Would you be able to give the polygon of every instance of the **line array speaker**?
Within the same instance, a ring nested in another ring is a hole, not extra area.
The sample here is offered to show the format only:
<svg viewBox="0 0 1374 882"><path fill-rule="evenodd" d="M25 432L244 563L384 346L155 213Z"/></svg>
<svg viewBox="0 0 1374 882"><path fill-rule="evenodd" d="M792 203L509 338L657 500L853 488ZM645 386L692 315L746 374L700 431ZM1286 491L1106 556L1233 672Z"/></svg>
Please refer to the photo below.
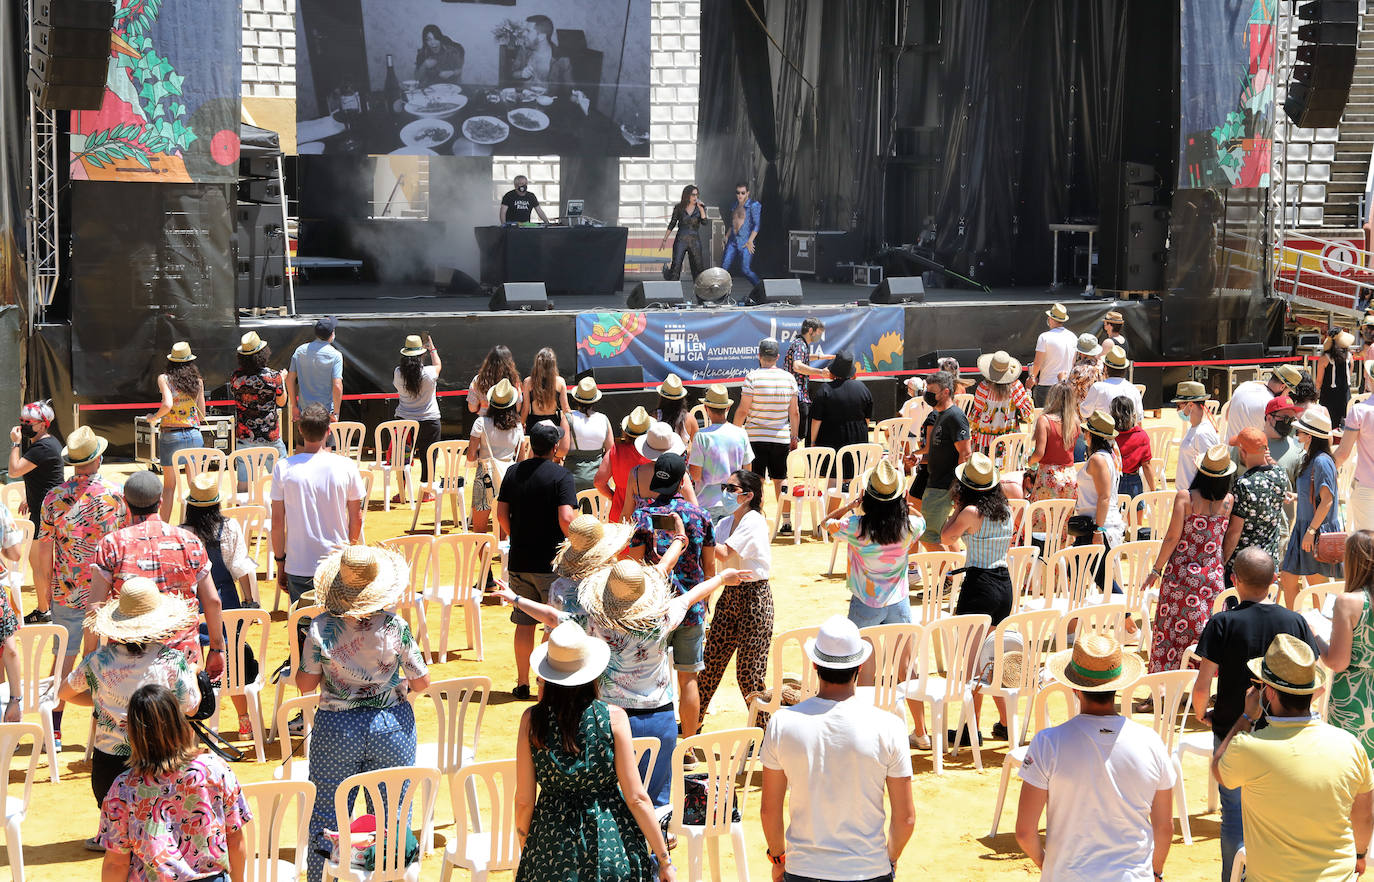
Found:
<svg viewBox="0 0 1374 882"><path fill-rule="evenodd" d="M1307 128L1338 126L1347 103L1355 69L1359 22L1358 0L1312 0L1298 7L1298 17L1307 22L1297 29L1301 44L1297 51L1298 63L1293 69L1284 104L1285 112L1296 125Z"/></svg>
<svg viewBox="0 0 1374 882"><path fill-rule="evenodd" d="M98 110L103 100L109 60L114 7L110 0L35 0L30 33L35 47L30 56L27 84L41 108L51 110Z"/></svg>

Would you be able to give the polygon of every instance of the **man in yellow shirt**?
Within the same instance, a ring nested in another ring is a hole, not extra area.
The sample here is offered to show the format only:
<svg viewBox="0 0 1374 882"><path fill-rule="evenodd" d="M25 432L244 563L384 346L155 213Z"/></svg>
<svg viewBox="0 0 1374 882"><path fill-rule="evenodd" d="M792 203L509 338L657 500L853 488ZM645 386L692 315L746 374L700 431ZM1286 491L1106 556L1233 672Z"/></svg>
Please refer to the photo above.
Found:
<svg viewBox="0 0 1374 882"><path fill-rule="evenodd" d="M1323 679L1310 646L1290 634L1278 634L1263 657L1248 662L1257 684L1247 692L1244 711L1214 753L1213 774L1224 787L1241 788L1248 882L1347 880L1365 871L1365 849L1374 830L1374 777L1367 754L1354 736L1324 722L1311 710L1311 696L1322 688ZM1269 726L1252 732L1263 708Z"/></svg>

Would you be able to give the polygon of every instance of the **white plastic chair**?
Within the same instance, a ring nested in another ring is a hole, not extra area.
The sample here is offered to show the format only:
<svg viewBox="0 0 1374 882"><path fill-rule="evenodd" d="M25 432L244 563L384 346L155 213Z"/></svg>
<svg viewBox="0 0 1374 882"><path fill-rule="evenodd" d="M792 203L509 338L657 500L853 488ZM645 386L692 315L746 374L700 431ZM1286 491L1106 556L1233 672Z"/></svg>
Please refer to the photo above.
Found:
<svg viewBox="0 0 1374 882"><path fill-rule="evenodd" d="M431 574L428 587L420 598L420 603L433 602L439 604L440 612L439 650L431 660L436 663L447 659L451 614L456 607L462 612L467 640L467 649L473 649L477 662L484 659L480 606L496 545L492 537L484 533L456 533L434 537L430 555ZM451 560L452 581L444 581L441 576L445 560Z"/></svg>
<svg viewBox="0 0 1374 882"><path fill-rule="evenodd" d="M579 511L590 514L603 522L608 522L611 502L594 487L577 493L576 497Z"/></svg>
<svg viewBox="0 0 1374 882"><path fill-rule="evenodd" d="M1151 426L1144 426L1145 430L1150 442L1152 456L1159 458L1164 461L1161 465L1167 465L1168 452L1176 439L1177 431L1177 426L1166 424Z"/></svg>
<svg viewBox="0 0 1374 882"><path fill-rule="evenodd" d="M1165 748L1173 763L1176 781L1173 791L1176 815L1179 819L1184 845L1191 845L1192 841L1183 776L1177 748L1179 736L1185 731L1187 719L1183 714L1197 676L1197 670L1175 670L1147 674L1122 693L1122 707L1128 707L1132 696L1141 691L1147 692L1153 703L1152 727L1164 743Z"/></svg>
<svg viewBox="0 0 1374 882"><path fill-rule="evenodd" d="M282 737L282 731L276 723L279 719L286 687L290 680L294 686L294 676L300 669L300 647L296 638L300 618L312 618L325 612L323 605L310 605L302 606L298 604L288 613L286 633L290 673L281 677L276 684L273 704L275 708L273 727L269 734L269 739Z"/></svg>
<svg viewBox="0 0 1374 882"><path fill-rule="evenodd" d="M44 738L44 732L38 724L22 723L0 723L0 781L6 785L5 796L5 841L13 882L24 882L25 876L22 829L29 807L38 758ZM11 782L18 747L25 737L32 739L32 747L24 770L22 796L8 796L8 786Z"/></svg>
<svg viewBox="0 0 1374 882"><path fill-rule="evenodd" d="M341 782L335 794L335 807L339 838L338 854L344 858L342 864L326 858L323 869L323 879L382 882L418 879L420 863L406 864L406 831L415 820L422 819L432 812L439 776L437 769L410 766L375 770L349 776ZM358 798L354 804L360 808L370 803L376 822L374 870L368 871L351 865L349 861L354 853L350 801L356 790Z"/></svg>
<svg viewBox="0 0 1374 882"><path fill-rule="evenodd" d="M1074 635L1075 641L1089 634L1097 634L1119 640L1119 636L1124 624L1126 608L1122 603L1104 603L1084 606L1068 612L1060 619L1055 632L1055 650L1071 648L1070 635Z"/></svg>
<svg viewBox="0 0 1374 882"><path fill-rule="evenodd" d="M509 759L466 764L450 778L451 801L456 822L454 835L449 841L443 854L440 875L441 882L449 882L454 868L467 869L473 882L486 882L491 872L513 870L520 864L521 848L516 833L514 814L516 782L516 760ZM484 816L478 809L470 808L467 800L457 797L460 792L477 795L477 803L488 808Z"/></svg>
<svg viewBox="0 0 1374 882"><path fill-rule="evenodd" d="M1042 579L1038 548L1031 545L1011 546L1006 554L1008 569L1013 591L1013 612L1019 612L1025 602L1040 594L1037 584L1038 577Z"/></svg>
<svg viewBox="0 0 1374 882"><path fill-rule="evenodd" d="M1001 473L1023 471L1026 467L1029 454L1033 448L1033 439L1030 434L1022 432L1013 432L995 437L991 449L991 457Z"/></svg>
<svg viewBox="0 0 1374 882"><path fill-rule="evenodd" d="M1074 509L1076 503L1075 499L1042 499L1030 503L1023 524L1023 540L1020 544L1029 545L1034 544L1033 539L1036 535L1041 536L1043 544L1042 555L1047 561L1066 544L1066 524Z"/></svg>
<svg viewBox="0 0 1374 882"><path fill-rule="evenodd" d="M979 745L978 724L973 705L976 661L985 636L991 626L991 618L984 614L950 616L936 621L928 627L929 643L937 641L943 646L948 659L948 668L944 676L937 675L931 665L928 650L918 652L916 681L902 684L900 691L907 700L931 703L931 727L933 768L936 775L943 774L943 753L957 753L961 732L968 730L976 769L982 770L981 749ZM953 745L945 745L948 708L951 704L959 705L959 718L954 728L955 738Z"/></svg>
<svg viewBox="0 0 1374 882"><path fill-rule="evenodd" d="M235 487L237 480L239 463L243 465L247 479L247 491L241 495L235 491L233 498L242 504L263 506L267 504L264 497L258 495L261 478L265 475L270 476L280 453L274 447L262 446L255 446L235 450L229 455L226 466L228 477L225 481Z"/></svg>
<svg viewBox="0 0 1374 882"><path fill-rule="evenodd" d="M748 882L747 851L743 821L732 821L732 809L736 804L742 817L746 816L747 786L737 786L737 775L747 781L750 758L758 755L764 732L756 728L743 728L701 734L678 741L672 754L671 815L669 831L686 841L688 858L687 880L703 879L703 850L709 855L712 879L720 882L722 877L718 841L724 836L730 836L739 882ZM700 825L684 825L685 783L684 758L690 753L704 755L706 769L704 823Z"/></svg>
<svg viewBox="0 0 1374 882"><path fill-rule="evenodd" d="M1295 597L1292 610L1300 614L1304 614L1312 610L1323 610L1329 597L1336 596L1345 593L1345 586L1344 579L1307 586L1301 589Z"/></svg>
<svg viewBox="0 0 1374 882"><path fill-rule="evenodd" d="M809 514L813 531L825 538L821 526L824 519L824 505L825 493L835 452L831 447L806 447L789 452L787 459L787 488L791 509L795 514L793 528L793 544L800 544L802 528L802 512ZM782 523L780 500L779 505L779 515L774 524L773 534L775 538ZM795 492L798 487L802 490L800 496Z"/></svg>
<svg viewBox="0 0 1374 882"><path fill-rule="evenodd" d="M52 714L57 704L57 693L60 670L58 660L64 658L68 635L64 627L53 623L21 626L15 635L19 655L21 707L24 719L36 714L42 737L42 750L48 754L51 783L59 783L59 765ZM0 688L0 697L7 701L15 684L5 683Z"/></svg>
<svg viewBox="0 0 1374 882"><path fill-rule="evenodd" d="M247 849L244 878L253 882L293 882L304 877L305 854L309 846L308 829L316 791L315 785L308 781L289 780L243 783L240 791L251 806L253 818L244 825L243 833ZM294 809L296 817L293 862L282 859L288 813Z"/></svg>
<svg viewBox="0 0 1374 882"><path fill-rule="evenodd" d="M334 451L340 455L350 458L361 468L362 463L363 443L366 431L366 427L363 423L354 421L338 421L329 426L327 438L332 441Z"/></svg>
<svg viewBox="0 0 1374 882"><path fill-rule="evenodd" d="M1107 557L1107 570L1109 578L1123 591L1121 597L1130 615L1139 616L1141 620L1134 642L1142 648L1151 646L1151 632L1153 617L1150 607L1156 596L1156 591L1145 592L1143 585L1153 567L1162 543L1161 538L1123 543L1111 549Z"/></svg>
<svg viewBox="0 0 1374 882"><path fill-rule="evenodd" d="M274 778L278 780L305 781L309 779L309 747L314 718L318 708L319 696L316 692L293 698L281 703L276 710L276 725L282 762L273 771ZM301 743L299 749L293 745L289 725L291 717L299 712L302 720Z"/></svg>
<svg viewBox="0 0 1374 882"><path fill-rule="evenodd" d="M474 762L483 718L492 686L492 680L484 675L433 681L424 693L410 693L416 702L422 694L433 702L437 719L436 741L417 744L416 765L437 768L444 779L448 779L463 766ZM427 852L434 850L434 818L432 812L425 819L420 842ZM476 790L467 794L475 817L477 812ZM469 728L470 711L476 715Z"/></svg>
<svg viewBox="0 0 1374 882"><path fill-rule="evenodd" d="M255 755L258 762L265 762L264 740L265 734L263 715L262 690L265 684L267 644L271 625L271 616L267 611L259 609L239 609L222 611L223 626L226 638L225 666L220 686L215 689L217 705L216 712L205 722L211 731L219 732L219 705L225 697L244 695L253 733ZM251 681L247 679L245 669L246 649L251 647L259 663L257 677ZM255 626L259 629L256 639L251 638L250 631Z"/></svg>
<svg viewBox="0 0 1374 882"><path fill-rule="evenodd" d="M1024 697L1029 699L1026 716L1022 721L1020 739L1013 744L1025 741L1031 721L1031 708L1040 685L1040 676L1046 652L1062 614L1059 610L1053 608L1014 613L995 626L991 633L994 656L990 684L982 687L983 696L1004 699L1007 710L1007 727L1009 740L1016 737L1019 703ZM1020 679L1012 685L1002 687L1005 665L1005 634L1010 631L1018 633L1022 639Z"/></svg>
<svg viewBox="0 0 1374 882"><path fill-rule="evenodd" d="M20 556L18 561L4 561L5 571L0 580L0 587L7 589L7 598L0 598L1 602L7 602L13 607L18 621L22 623L24 615L22 587L26 584L32 584L26 577L35 531L34 525L30 519L14 516L13 525L20 533L21 537L18 547Z"/></svg>
<svg viewBox="0 0 1374 882"><path fill-rule="evenodd" d="M1126 511L1129 533L1132 540L1138 540L1143 530L1149 529L1151 540L1162 540L1170 525L1176 493L1172 490L1145 491L1133 497Z"/></svg>
<svg viewBox="0 0 1374 882"><path fill-rule="evenodd" d="M921 574L922 596L919 624L929 624L953 609L954 581L962 581L956 576L946 589L946 581L950 576L952 570L963 567L967 556L962 552L937 551L933 552L920 552L908 555L908 568L916 567Z"/></svg>
<svg viewBox="0 0 1374 882"><path fill-rule="evenodd" d="M430 591L433 583L433 552L436 539L430 535L404 535L385 540L380 544L403 556L409 571L409 581L396 608L398 613L402 614L411 627L413 636L421 645L427 658L432 656L423 597ZM411 612L416 614L417 622L411 622Z"/></svg>
<svg viewBox="0 0 1374 882"><path fill-rule="evenodd" d="M466 478L466 454L468 442L464 440L448 440L432 444L427 455L427 466L434 493L434 535L439 537L442 527L442 511L444 499L448 499L455 529L461 531L467 527ZM422 504L418 495L413 502L412 532L416 529Z"/></svg>
<svg viewBox="0 0 1374 882"><path fill-rule="evenodd" d="M1209 765L1206 777L1208 793L1208 813L1215 812L1219 801L1219 794L1217 782L1210 772L1210 763L1214 753L1214 739L1210 727L1199 730L1189 730L1185 727L1180 733L1173 749L1173 754L1176 764L1176 769L1181 769L1182 758L1190 755L1203 757ZM1188 670L1197 668L1196 643L1185 650L1181 657L1178 670ZM1192 712L1191 687L1183 711L1185 722Z"/></svg>
<svg viewBox="0 0 1374 882"><path fill-rule="evenodd" d="M874 646L874 650L860 674L860 683L872 677L873 685L859 685L856 690L856 695L905 720L902 685L915 678L918 657L924 653L929 634L927 627L919 624L893 624L866 627L859 630L861 637Z"/></svg>
<svg viewBox="0 0 1374 882"><path fill-rule="evenodd" d="M188 486L195 477L201 474L216 471L216 477L222 482L226 467L227 459L224 453L216 448L199 447L179 450L174 454L171 466L179 475L175 497L176 509L180 514L176 522L180 524L185 518L185 500L186 492L183 487ZM168 467L164 462L163 467Z"/></svg>
<svg viewBox="0 0 1374 882"><path fill-rule="evenodd" d="M391 502L390 485L392 475L396 474L398 494L404 493L407 501L413 500L415 496L411 472L411 465L419 428L418 422L414 420L389 420L381 423L374 429L374 447L375 461L371 469L381 473L383 482L383 503L385 511L390 511Z"/></svg>
<svg viewBox="0 0 1374 882"><path fill-rule="evenodd" d="M762 696L756 696L749 702L748 711L749 726L756 727L762 714L775 714L782 706L783 691L788 678L785 660L790 650L795 653L798 663L797 671L793 675L797 689L803 698L813 697L819 689L819 679L814 667L804 652L805 640L817 638L819 627L812 626L794 629L774 634L770 651L769 664L771 674L770 697L766 702Z"/></svg>
<svg viewBox="0 0 1374 882"><path fill-rule="evenodd" d="M894 417L879 421L876 426L874 437L882 446L888 458L900 467L905 455L913 441L909 435L920 423L910 418Z"/></svg>
<svg viewBox="0 0 1374 882"><path fill-rule="evenodd" d="M1072 690L1057 682L1052 682L1037 690L1031 703L1030 714L1033 718L1036 732L1050 727L1049 705L1052 698L1059 695L1065 706L1065 720L1078 713L1077 699ZM1001 816L1012 772L1024 764L1029 745L1028 733L1023 732L1020 738L1010 744L1003 762L993 821L989 838L997 836ZM1015 732L1009 729L1009 737L1015 737Z"/></svg>
<svg viewBox="0 0 1374 882"><path fill-rule="evenodd" d="M1063 548L1049 559L1047 578L1054 587L1046 607L1053 606L1067 612L1103 599L1096 585L1096 574L1105 550L1105 546L1088 545Z"/></svg>

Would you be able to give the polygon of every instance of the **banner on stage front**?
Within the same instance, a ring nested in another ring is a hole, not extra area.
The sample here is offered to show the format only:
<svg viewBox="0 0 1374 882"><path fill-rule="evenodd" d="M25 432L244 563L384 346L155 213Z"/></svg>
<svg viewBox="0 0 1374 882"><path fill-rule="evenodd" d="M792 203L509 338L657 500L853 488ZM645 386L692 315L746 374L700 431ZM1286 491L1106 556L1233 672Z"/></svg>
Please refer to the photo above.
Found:
<svg viewBox="0 0 1374 882"><path fill-rule="evenodd" d="M873 307L860 309L713 310L693 310L677 312L608 312L582 313L577 316L577 371L605 367L638 366L643 369L645 381L660 382L673 373L687 380L738 378L758 367L757 345L765 336L777 339L783 354L806 316L815 316L825 323L824 337L817 348L827 353L851 349L860 372L903 370L904 314L903 307Z"/></svg>
<svg viewBox="0 0 1374 882"><path fill-rule="evenodd" d="M72 180L115 181L152 181L170 183L226 183L238 180L241 73L241 14L238 3L195 3L160 0L116 0L105 89L100 110L71 112L70 171Z"/></svg>

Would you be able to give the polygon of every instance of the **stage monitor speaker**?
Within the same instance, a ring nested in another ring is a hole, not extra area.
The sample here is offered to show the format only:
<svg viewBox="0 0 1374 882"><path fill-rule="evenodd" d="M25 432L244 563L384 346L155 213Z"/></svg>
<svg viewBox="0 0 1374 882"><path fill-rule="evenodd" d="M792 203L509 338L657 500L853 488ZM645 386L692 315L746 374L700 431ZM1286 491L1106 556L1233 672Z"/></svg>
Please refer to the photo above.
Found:
<svg viewBox="0 0 1374 882"><path fill-rule="evenodd" d="M1256 341L1251 343L1237 343L1220 345L1203 350L1202 354L1203 358L1220 360L1259 359L1265 357L1266 353L1264 344Z"/></svg>
<svg viewBox="0 0 1374 882"><path fill-rule="evenodd" d="M618 385L641 384L645 382L642 367L637 365L617 366L594 367L577 375L576 379L580 380L586 376L591 376L599 387L608 387ZM619 391L624 392L637 390L625 390L607 389L611 392Z"/></svg>
<svg viewBox="0 0 1374 882"><path fill-rule="evenodd" d="M478 281L460 269L452 268L436 268L436 288L440 289L445 293L453 295L475 295L481 293L481 286ZM440 281L440 274L445 277Z"/></svg>
<svg viewBox="0 0 1374 882"><path fill-rule="evenodd" d="M502 285L490 300L489 309L493 311L500 310L542 311L552 309L543 282L510 282Z"/></svg>
<svg viewBox="0 0 1374 882"><path fill-rule="evenodd" d="M648 280L637 283L631 290L627 298L626 308L634 310L650 308L657 309L680 308L690 306L691 300L686 285L683 281L660 280Z"/></svg>
<svg viewBox="0 0 1374 882"><path fill-rule="evenodd" d="M802 289L800 280L793 278L786 279L763 279L752 290L746 301L746 305L772 305L779 304L802 305Z"/></svg>
<svg viewBox="0 0 1374 882"><path fill-rule="evenodd" d="M925 288L922 278L918 276L886 277L872 292L869 300L870 304L921 303L925 302Z"/></svg>
<svg viewBox="0 0 1374 882"><path fill-rule="evenodd" d="M982 351L978 349L942 349L926 353L919 357L917 367L925 369L938 368L940 358L953 358L957 360L961 368L977 368L978 359Z"/></svg>
<svg viewBox="0 0 1374 882"><path fill-rule="evenodd" d="M114 7L110 0L35 0L31 26L35 49L29 57L30 67L27 82L39 105L47 110L96 110L102 105L109 60Z"/></svg>

